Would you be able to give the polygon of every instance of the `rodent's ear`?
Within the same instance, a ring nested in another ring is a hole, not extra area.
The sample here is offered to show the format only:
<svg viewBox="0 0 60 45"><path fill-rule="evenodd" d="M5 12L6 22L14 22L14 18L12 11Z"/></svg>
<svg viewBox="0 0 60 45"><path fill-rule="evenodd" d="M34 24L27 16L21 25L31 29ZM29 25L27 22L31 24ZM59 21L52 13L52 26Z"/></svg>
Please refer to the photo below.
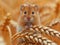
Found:
<svg viewBox="0 0 60 45"><path fill-rule="evenodd" d="M21 11L24 10L24 5L21 5L20 8Z"/></svg>
<svg viewBox="0 0 60 45"><path fill-rule="evenodd" d="M35 10L38 11L39 10L39 6L37 5L35 5Z"/></svg>

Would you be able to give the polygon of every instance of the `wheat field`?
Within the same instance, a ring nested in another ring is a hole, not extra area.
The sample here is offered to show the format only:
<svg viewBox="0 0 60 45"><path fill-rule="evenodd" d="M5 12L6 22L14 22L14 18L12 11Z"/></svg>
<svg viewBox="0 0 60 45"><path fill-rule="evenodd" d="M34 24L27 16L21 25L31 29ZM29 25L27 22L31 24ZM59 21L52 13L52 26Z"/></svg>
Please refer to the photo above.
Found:
<svg viewBox="0 0 60 45"><path fill-rule="evenodd" d="M7 15L10 15L10 18L15 21L17 22L18 18L20 14L20 6L23 4L27 3L36 4L40 7L42 7L46 5L50 6L51 7L53 8L51 9L50 10L47 8L43 9L45 8L41 8L42 11L40 11L41 17L40 15L41 21L41 23L46 26L48 26L52 20L56 19L56 18L60 19L60 0L0 0L0 30L1 32L0 33L3 33L1 34L0 35L3 35L4 38L7 43L7 45L12 45L11 42L10 38L11 38L9 35L8 31L6 30L8 29L4 30L6 29L2 26L4 25L5 26L4 23L6 19ZM47 35L44 34L44 36L51 40L55 42L59 45L60 45L60 39L56 37L54 37ZM60 32L60 23L59 23L55 25L51 27L51 28L56 30ZM12 34L13 36L16 32L16 28L11 25L9 25L11 28ZM47 14L44 14L42 13L46 11L45 10L49 11L48 10L51 12ZM12 42L15 44L17 42ZM49 15L49 18L46 17ZM49 5L50 4L52 5ZM54 6L55 6L55 7L54 8ZM54 11L55 10L57 11Z"/></svg>

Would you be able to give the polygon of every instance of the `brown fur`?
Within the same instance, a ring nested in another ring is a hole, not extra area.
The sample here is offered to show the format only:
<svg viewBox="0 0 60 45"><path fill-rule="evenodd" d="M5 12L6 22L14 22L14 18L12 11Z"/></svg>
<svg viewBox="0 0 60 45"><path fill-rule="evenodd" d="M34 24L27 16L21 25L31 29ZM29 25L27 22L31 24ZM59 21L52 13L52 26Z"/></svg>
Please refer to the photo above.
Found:
<svg viewBox="0 0 60 45"><path fill-rule="evenodd" d="M30 17L30 19L33 18L32 25L40 25L40 18L38 18L39 16L39 9L37 5L31 6L33 5L27 4L27 6L23 5L21 6L20 11L20 15L18 21L20 24L20 26L25 27L26 25L25 26L26 23L24 19L26 16L26 18ZM23 13L26 11L26 14ZM31 13L34 12L34 14ZM28 19L27 18L27 20L28 20Z"/></svg>

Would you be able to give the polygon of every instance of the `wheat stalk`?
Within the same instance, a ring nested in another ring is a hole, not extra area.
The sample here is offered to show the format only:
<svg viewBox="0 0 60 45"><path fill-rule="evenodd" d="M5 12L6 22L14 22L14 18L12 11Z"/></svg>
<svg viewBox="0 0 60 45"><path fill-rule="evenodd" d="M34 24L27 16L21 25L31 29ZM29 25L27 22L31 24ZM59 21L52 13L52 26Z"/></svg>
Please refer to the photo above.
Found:
<svg viewBox="0 0 60 45"><path fill-rule="evenodd" d="M29 29L34 30L38 32L43 32L52 36L56 36L56 37L60 38L60 32L57 31L48 27L44 26L35 26L37 25L33 26L33 27Z"/></svg>
<svg viewBox="0 0 60 45"><path fill-rule="evenodd" d="M59 23L60 23L60 19L56 18L54 21L53 19L49 26L51 27Z"/></svg>
<svg viewBox="0 0 60 45"><path fill-rule="evenodd" d="M22 41L26 43L32 44L33 43L37 45L37 44L41 45L39 44L44 45L57 45L57 44L53 42L50 40L49 40L41 35L40 33L33 30L28 30L26 31L25 29L25 32L23 31L18 34L17 34L13 37L17 36L16 37L14 40L19 38L21 43Z"/></svg>

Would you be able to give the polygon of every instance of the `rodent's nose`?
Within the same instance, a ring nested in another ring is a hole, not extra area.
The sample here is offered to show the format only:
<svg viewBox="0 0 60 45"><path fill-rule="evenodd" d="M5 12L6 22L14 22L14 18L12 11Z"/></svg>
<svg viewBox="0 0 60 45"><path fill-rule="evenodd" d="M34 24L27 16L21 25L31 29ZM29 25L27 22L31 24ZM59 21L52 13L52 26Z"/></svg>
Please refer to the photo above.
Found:
<svg viewBox="0 0 60 45"><path fill-rule="evenodd" d="M30 17L27 17L28 20L30 20Z"/></svg>

